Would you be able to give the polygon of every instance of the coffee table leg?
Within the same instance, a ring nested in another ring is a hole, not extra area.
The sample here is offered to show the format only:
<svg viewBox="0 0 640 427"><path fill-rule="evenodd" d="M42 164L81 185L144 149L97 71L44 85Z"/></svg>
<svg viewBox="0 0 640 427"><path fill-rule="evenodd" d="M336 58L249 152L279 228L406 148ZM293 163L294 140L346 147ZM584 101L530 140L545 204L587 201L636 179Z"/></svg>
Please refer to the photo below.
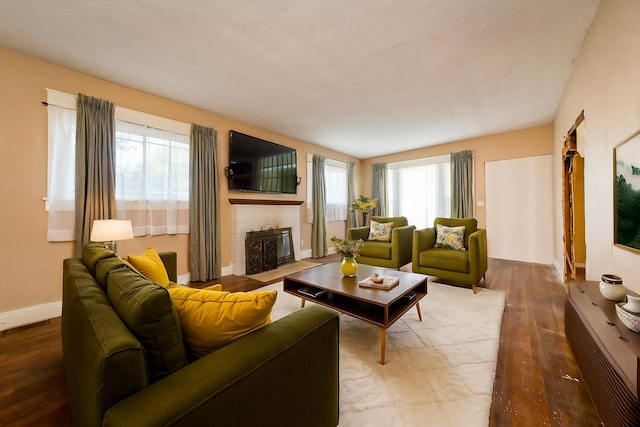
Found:
<svg viewBox="0 0 640 427"><path fill-rule="evenodd" d="M305 299L303 298L301 298L301 308L304 308L305 304Z"/></svg>
<svg viewBox="0 0 640 427"><path fill-rule="evenodd" d="M386 329L382 328L381 327L380 340L380 346L381 356L380 361L381 365L385 365L386 342Z"/></svg>
<svg viewBox="0 0 640 427"><path fill-rule="evenodd" d="M420 308L419 301L417 304L416 302L417 313L418 311L419 320L422 321L421 309Z"/></svg>

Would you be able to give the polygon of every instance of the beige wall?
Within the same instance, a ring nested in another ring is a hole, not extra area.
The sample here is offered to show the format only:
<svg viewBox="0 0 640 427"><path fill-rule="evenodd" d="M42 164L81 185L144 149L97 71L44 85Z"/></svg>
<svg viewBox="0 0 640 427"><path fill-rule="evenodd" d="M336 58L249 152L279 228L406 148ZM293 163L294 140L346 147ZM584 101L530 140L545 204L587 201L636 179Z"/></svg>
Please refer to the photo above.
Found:
<svg viewBox="0 0 640 427"><path fill-rule="evenodd" d="M475 192L477 201L485 201L485 163L490 161L511 159L548 154L552 154L552 125L548 125L516 131L498 134L413 150L386 156L376 157L363 160L360 165L361 173L362 194L371 195L372 183L371 164L385 162L390 163L441 155L469 149L474 151L475 161ZM476 217L481 228L486 227L486 216L484 207L476 206Z"/></svg>
<svg viewBox="0 0 640 427"><path fill-rule="evenodd" d="M47 216L43 200L47 192L47 109L40 103L46 100L45 87L73 94L80 92L109 100L120 106L188 123L195 123L214 128L218 131L218 146L222 232L222 260L223 268L231 264L231 207L227 198L259 198L305 200L307 153L320 154L342 161L359 161L348 156L309 143L261 129L205 111L89 76L4 49L0 49L0 171L1 193L5 201L0 212L0 222L3 226L0 254L4 276L0 286L0 312L61 300L62 259L74 256L73 243L47 243ZM303 179L296 195L260 195L234 192L229 195L223 169L228 162L228 132L232 129L237 130L298 149L298 174ZM149 246L161 250L174 250L178 252L178 274L188 274L188 239L185 235L138 238L118 243L118 254L140 253ZM303 223L301 235L308 249L310 239L310 225Z"/></svg>
<svg viewBox="0 0 640 427"><path fill-rule="evenodd" d="M584 41L581 52L574 62L574 69L566 87L553 123L554 181L554 254L557 268L562 269L563 253L561 179L562 166L561 151L564 137L581 111L585 111L585 154L584 163L586 265L587 279L598 280L601 274L612 273L621 276L625 286L640 293L640 254L613 245L613 147L640 128L640 48L640 28L637 21L640 16L640 3L636 0L604 0L601 4Z"/></svg>

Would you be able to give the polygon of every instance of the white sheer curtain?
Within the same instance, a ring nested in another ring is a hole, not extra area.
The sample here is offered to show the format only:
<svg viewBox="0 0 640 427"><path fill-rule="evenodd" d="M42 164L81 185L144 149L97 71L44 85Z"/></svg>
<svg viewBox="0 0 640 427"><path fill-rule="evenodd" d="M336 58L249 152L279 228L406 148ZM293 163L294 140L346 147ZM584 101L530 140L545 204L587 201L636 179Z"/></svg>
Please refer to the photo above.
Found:
<svg viewBox="0 0 640 427"><path fill-rule="evenodd" d="M409 223L415 225L417 229L432 227L434 219L439 216L449 217L451 212L451 174L450 155L442 156L388 164L388 192L390 216L406 216Z"/></svg>
<svg viewBox="0 0 640 427"><path fill-rule="evenodd" d="M75 209L75 149L76 127L76 111L74 110L54 105L48 105L48 187L47 192L48 226L47 241L74 241Z"/></svg>
<svg viewBox="0 0 640 427"><path fill-rule="evenodd" d="M135 236L189 233L189 136L122 121L116 120L116 181L117 219L131 219Z"/></svg>
<svg viewBox="0 0 640 427"><path fill-rule="evenodd" d="M347 188L347 174L346 163L327 159L325 161L325 177L326 199L326 221L343 221L347 219L347 207L348 201Z"/></svg>

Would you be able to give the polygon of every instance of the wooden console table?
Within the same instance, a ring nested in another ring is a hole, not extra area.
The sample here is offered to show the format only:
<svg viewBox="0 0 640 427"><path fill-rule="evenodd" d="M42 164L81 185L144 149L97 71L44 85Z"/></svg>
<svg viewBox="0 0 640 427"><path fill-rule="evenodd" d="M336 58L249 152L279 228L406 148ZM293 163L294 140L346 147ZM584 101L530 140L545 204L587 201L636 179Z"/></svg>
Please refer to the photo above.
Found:
<svg viewBox="0 0 640 427"><path fill-rule="evenodd" d="M569 297L565 305L565 333L570 344L584 381L596 409L605 426L640 426L640 335L628 329L616 316L615 303L604 298L599 291L598 282L569 282Z"/></svg>

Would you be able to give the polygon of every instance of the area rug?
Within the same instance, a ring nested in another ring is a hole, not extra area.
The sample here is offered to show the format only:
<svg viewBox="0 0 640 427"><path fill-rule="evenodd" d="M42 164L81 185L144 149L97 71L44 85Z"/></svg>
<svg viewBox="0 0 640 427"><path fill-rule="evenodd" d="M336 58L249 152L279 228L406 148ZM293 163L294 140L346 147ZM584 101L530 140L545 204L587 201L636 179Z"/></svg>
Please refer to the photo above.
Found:
<svg viewBox="0 0 640 427"><path fill-rule="evenodd" d="M386 365L380 365L379 328L342 314L340 322L340 427L383 426L413 427L418 426L488 426L500 336L500 329L505 303L505 293L479 288L476 296L468 289L428 282L428 295L420 302L423 319L420 323L415 309L409 311L387 331ZM279 293L271 316L274 321L300 308L300 299L282 291L282 281L259 289L277 289Z"/></svg>
<svg viewBox="0 0 640 427"><path fill-rule="evenodd" d="M310 268L315 266L320 265L319 263L303 260L298 261L282 265L276 269L263 272L251 275L246 275L246 277L263 282L269 282L275 280L284 276L290 274Z"/></svg>

